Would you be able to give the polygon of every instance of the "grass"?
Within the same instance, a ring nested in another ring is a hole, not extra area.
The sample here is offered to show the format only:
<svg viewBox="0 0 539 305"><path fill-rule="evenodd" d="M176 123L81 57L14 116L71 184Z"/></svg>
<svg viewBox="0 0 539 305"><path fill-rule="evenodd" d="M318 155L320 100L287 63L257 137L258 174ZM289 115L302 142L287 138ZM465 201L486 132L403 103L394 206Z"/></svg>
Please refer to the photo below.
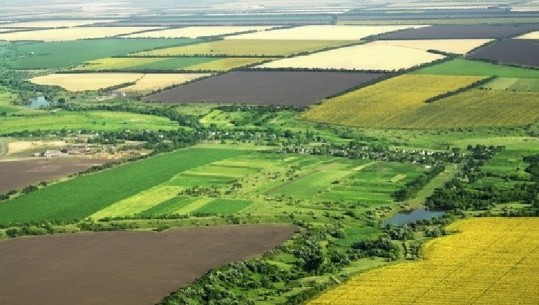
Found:
<svg viewBox="0 0 539 305"><path fill-rule="evenodd" d="M539 254L539 218L484 218L482 219L470 219L458 222L449 226L448 230L458 233L428 242L422 249L422 254L426 259L413 262L406 262L369 271L352 278L344 284L324 293L319 297L307 303L309 305L382 304L387 305L408 303L423 304L538 304L539 296L531 285L518 285L523 282L531 282L539 280L539 276L536 271L536 258Z"/></svg>
<svg viewBox="0 0 539 305"><path fill-rule="evenodd" d="M334 41L312 40L293 41L287 40L220 40L204 43L200 43L195 45L169 48L137 53L134 55L155 56L198 56L202 55L207 56L282 56L304 53L309 53L323 49L345 45L351 43L348 41Z"/></svg>
<svg viewBox="0 0 539 305"><path fill-rule="evenodd" d="M77 112L57 111L59 112L21 116L8 116L0 120L0 134L7 134L24 131L49 131L65 129L68 130L80 130L107 131L131 129L146 130L169 130L178 128L178 124L166 118L150 115L146 115L122 112L91 111L89 112Z"/></svg>
<svg viewBox="0 0 539 305"><path fill-rule="evenodd" d="M234 214L247 207L252 204L249 200L226 199L215 199L208 203L202 207L194 211L193 213L206 213L223 215L224 214L230 214L228 215Z"/></svg>
<svg viewBox="0 0 539 305"><path fill-rule="evenodd" d="M244 154L246 152L239 150L200 149L193 148L180 150L175 152L163 154L121 166L102 172L58 183L31 193L21 196L0 204L0 224L50 220L60 220L81 219L89 216L113 204L163 183L182 171L188 170L205 164Z"/></svg>
<svg viewBox="0 0 539 305"><path fill-rule="evenodd" d="M388 128L427 128L432 127L430 123L418 124L416 120L421 119L428 120L429 116L419 116L415 114L423 109L438 105L446 105L441 101L429 104L425 101L433 97L465 87L483 78L476 76L456 76L438 75L406 74L357 90L329 100L320 105L313 108L302 114L301 118L316 122L361 127ZM445 124L447 117L440 121L433 122Z"/></svg>
<svg viewBox="0 0 539 305"><path fill-rule="evenodd" d="M15 51L23 56L10 62L11 68L18 69L46 69L66 67L101 58L115 56L125 55L129 53L174 46L191 44L199 42L198 40L186 39L94 39L90 40L85 40L58 42L43 42L20 44L14 46Z"/></svg>
<svg viewBox="0 0 539 305"><path fill-rule="evenodd" d="M513 67L497 64L492 64L484 62L460 59L461 58L424 68L413 73L422 74L447 75L480 76L494 76L514 78L539 78L539 70L535 70L522 68Z"/></svg>
<svg viewBox="0 0 539 305"><path fill-rule="evenodd" d="M490 82L482 86L483 88L497 90L517 91L528 92L539 92L539 78L535 79L536 78L509 78L503 77L501 78L497 78Z"/></svg>
<svg viewBox="0 0 539 305"><path fill-rule="evenodd" d="M146 217L151 217L174 214L176 211L185 207L197 200L197 198L180 196L181 197L175 197L165 201L151 208L140 213L139 215Z"/></svg>

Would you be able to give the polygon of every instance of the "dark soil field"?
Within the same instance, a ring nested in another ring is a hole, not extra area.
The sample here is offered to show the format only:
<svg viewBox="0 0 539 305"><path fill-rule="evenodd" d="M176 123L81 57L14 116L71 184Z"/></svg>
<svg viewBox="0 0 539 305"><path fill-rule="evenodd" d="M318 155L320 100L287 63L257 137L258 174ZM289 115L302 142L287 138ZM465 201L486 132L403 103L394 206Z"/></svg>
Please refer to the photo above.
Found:
<svg viewBox="0 0 539 305"><path fill-rule="evenodd" d="M6 161L0 162L0 194L19 189L42 182L52 181L76 173L83 171L95 165L100 165L106 163L106 160L86 159L72 159L50 160L38 159L40 160Z"/></svg>
<svg viewBox="0 0 539 305"><path fill-rule="evenodd" d="M284 72L251 71L247 72L233 72L191 83L157 93L146 98L147 101L156 102L179 103L194 103L198 102L209 103L237 103L261 105L270 105L304 107L316 103L325 98L339 93L373 80L382 76L384 74L370 73L311 72Z"/></svg>
<svg viewBox="0 0 539 305"><path fill-rule="evenodd" d="M527 66L539 67L539 40L517 39L510 39L489 45L472 53L469 57L473 59L478 59L491 61L499 63Z"/></svg>
<svg viewBox="0 0 539 305"><path fill-rule="evenodd" d="M386 34L381 36L381 39L386 40L404 40L408 39L412 40L417 39L485 39L489 38L496 39L513 37L539 29L539 25L532 24L530 25L436 25L423 28L406 30L398 32Z"/></svg>
<svg viewBox="0 0 539 305"><path fill-rule="evenodd" d="M0 280L0 305L26 305L30 304L49 305L101 305L105 304L126 305L153 305L178 288L188 285L211 269L230 262L252 258L270 250L281 244L292 236L295 231L293 226L250 225L246 226L207 227L178 229L163 233L145 232L122 232L88 233L22 238L12 240L0 241L0 269L2 273Z"/></svg>

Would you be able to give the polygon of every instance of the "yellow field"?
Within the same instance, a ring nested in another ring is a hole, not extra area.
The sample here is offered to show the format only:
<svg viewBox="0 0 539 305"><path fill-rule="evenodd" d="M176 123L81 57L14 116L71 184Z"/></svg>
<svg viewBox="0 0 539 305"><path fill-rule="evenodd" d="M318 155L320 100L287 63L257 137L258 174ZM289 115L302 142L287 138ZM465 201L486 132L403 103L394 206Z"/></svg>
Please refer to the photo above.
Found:
<svg viewBox="0 0 539 305"><path fill-rule="evenodd" d="M143 77L144 74L136 73L79 73L75 74L53 74L32 78L30 81L37 84L44 85L59 86L69 91L78 92L78 91L97 90L128 83L135 82Z"/></svg>
<svg viewBox="0 0 539 305"><path fill-rule="evenodd" d="M265 26L201 26L197 27L189 27L173 29L169 29L149 32L137 34L133 34L126 37L135 38L195 38L213 36L218 36L236 33L251 31L263 31L272 28Z"/></svg>
<svg viewBox="0 0 539 305"><path fill-rule="evenodd" d="M410 128L416 118L415 113L430 104L424 103L428 99L467 86L483 78L476 76L452 76L408 74L392 78L332 99L305 112L301 117L308 120L325 123L364 127L391 128ZM436 104L443 101L438 101L431 104Z"/></svg>
<svg viewBox="0 0 539 305"><path fill-rule="evenodd" d="M111 37L124 34L128 34L139 31L153 29L159 29L155 27L78 27L73 27L71 28L53 29L45 30L27 31L23 32L7 33L0 34L0 40L17 41L27 41L31 40L48 41L65 41L83 39L100 38Z"/></svg>
<svg viewBox="0 0 539 305"><path fill-rule="evenodd" d="M390 71L410 68L421 64L431 62L443 58L444 56L410 48L373 43L348 47L308 55L283 59L264 64L258 67L265 68L291 68L314 69L333 69L356 70L379 70Z"/></svg>
<svg viewBox="0 0 539 305"><path fill-rule="evenodd" d="M130 93L135 92L140 93L149 92L165 88L173 85L177 85L203 77L211 75L209 74L197 74L193 73L189 74L183 74L178 73L174 74L146 74L135 83L137 84L119 89L121 91Z"/></svg>
<svg viewBox="0 0 539 305"><path fill-rule="evenodd" d="M28 28L49 28L70 27L81 26L85 25L89 25L97 23L109 22L113 22L115 20L58 20L54 21L40 21L20 22L4 24L0 25L1 27Z"/></svg>
<svg viewBox="0 0 539 305"><path fill-rule="evenodd" d="M452 225L448 229L459 233L428 242L423 249L424 260L399 264L367 272L328 292L308 303L308 305L359 305L363 304L374 305L401 305L406 304L429 305L495 305L534 305L539 304L539 290L537 286L539 279L539 218L483 218L464 220Z"/></svg>
<svg viewBox="0 0 539 305"><path fill-rule="evenodd" d="M210 42L184 46L161 49L137 53L133 55L154 56L175 56L179 55L186 56L198 56L202 55L211 56L223 55L228 56L273 56L288 55L308 52L312 52L326 48L339 46L349 44L349 41L327 40L303 40L292 43L288 40L220 40Z"/></svg>
<svg viewBox="0 0 539 305"><path fill-rule="evenodd" d="M517 37L517 39L531 39L535 40L539 39L539 31L535 31L537 32L533 32Z"/></svg>
<svg viewBox="0 0 539 305"><path fill-rule="evenodd" d="M491 41L491 39L436 39L432 40L399 40L377 41L373 42L374 45L385 45L394 46L413 49L426 51L429 50L434 50L457 54L464 54Z"/></svg>
<svg viewBox="0 0 539 305"><path fill-rule="evenodd" d="M115 70L120 70L127 69L131 68L135 66L153 64L166 61L168 58L149 58L123 57L121 58L103 58L91 61L84 63L79 66L74 69L76 70L93 71L108 70L108 71Z"/></svg>
<svg viewBox="0 0 539 305"><path fill-rule="evenodd" d="M310 26L305 26L276 30L253 33L236 35L228 37L227 39L254 39L277 40L359 40L368 36L410 28L424 27L411 25L407 26L395 26L391 25L375 26L358 26L336 25L308 25Z"/></svg>
<svg viewBox="0 0 539 305"><path fill-rule="evenodd" d="M232 57L228 57L230 58L225 58L218 60L191 66L188 67L184 70L191 71L213 71L220 72L251 65L260 63L271 59L269 58L250 58Z"/></svg>

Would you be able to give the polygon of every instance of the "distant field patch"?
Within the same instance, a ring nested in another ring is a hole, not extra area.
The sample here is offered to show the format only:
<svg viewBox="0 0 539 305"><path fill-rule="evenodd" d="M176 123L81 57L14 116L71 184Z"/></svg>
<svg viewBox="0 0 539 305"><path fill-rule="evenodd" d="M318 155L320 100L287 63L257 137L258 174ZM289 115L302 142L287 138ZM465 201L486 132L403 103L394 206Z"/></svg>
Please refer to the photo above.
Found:
<svg viewBox="0 0 539 305"><path fill-rule="evenodd" d="M146 52L135 53L134 55L153 56L282 56L303 53L308 53L331 47L338 47L350 43L349 41L329 40L303 40L292 43L290 40L220 40L188 46L177 47L160 49Z"/></svg>
<svg viewBox="0 0 539 305"><path fill-rule="evenodd" d="M115 20L92 20L90 19L84 20L51 20L37 21L19 22L0 24L0 27L15 28L50 28L71 27L89 25L97 23L109 22L113 22Z"/></svg>
<svg viewBox="0 0 539 305"><path fill-rule="evenodd" d="M246 200L230 199L215 199L202 207L194 211L193 213L200 213L223 214L234 214L245 208L249 206L252 202Z"/></svg>
<svg viewBox="0 0 539 305"><path fill-rule="evenodd" d="M0 40L17 41L44 41L48 42L57 41L68 41L84 39L107 38L146 30L159 29L155 27L79 27L73 27L69 28L53 29L30 31L25 31L9 33L0 33Z"/></svg>
<svg viewBox="0 0 539 305"><path fill-rule="evenodd" d="M10 62L10 66L15 69L44 69L65 67L100 58L125 55L129 53L160 48L190 44L198 42L197 40L185 39L126 39L119 38L115 39L99 39L61 42L45 42L20 44L13 47L22 56Z"/></svg>
<svg viewBox="0 0 539 305"><path fill-rule="evenodd" d="M517 37L517 39L526 39L539 40L539 31L535 31L535 32L528 33L521 36Z"/></svg>
<svg viewBox="0 0 539 305"><path fill-rule="evenodd" d="M210 71L221 72L252 65L267 61L271 58L258 58L249 57L245 58L239 57L230 57L228 58L224 58L195 65L190 66L184 69L190 71Z"/></svg>
<svg viewBox="0 0 539 305"><path fill-rule="evenodd" d="M106 131L132 129L142 129L157 130L161 129L168 130L178 128L178 124L166 118L155 116L131 113L98 111L80 112L60 112L26 116L11 116L0 119L0 134L8 134L13 132L47 130L59 130L64 128L67 130L87 130Z"/></svg>
<svg viewBox="0 0 539 305"><path fill-rule="evenodd" d="M154 31L143 33L129 35L126 37L135 38L197 38L204 37L219 36L237 33L253 31L262 31L272 28L267 26L196 26L194 27L187 27Z"/></svg>
<svg viewBox="0 0 539 305"><path fill-rule="evenodd" d="M490 39L427 39L423 40L386 40L374 41L375 44L395 46L426 51L431 50L435 50L449 53L460 54L465 54L478 47L491 41Z"/></svg>
<svg viewBox="0 0 539 305"><path fill-rule="evenodd" d="M424 68L413 73L446 75L458 75L481 76L495 76L513 78L539 78L539 70L527 69L483 62L463 59L458 58L453 60L436 65Z"/></svg>
<svg viewBox="0 0 539 305"><path fill-rule="evenodd" d="M496 78L496 79L482 86L482 88L492 89L497 90L520 91L527 92L539 92L539 79L529 78Z"/></svg>
<svg viewBox="0 0 539 305"><path fill-rule="evenodd" d="M209 76L211 74L198 74L192 73L186 74L175 73L171 74L146 74L135 83L135 85L130 86L119 89L120 91L127 92L134 92L141 93L149 92L162 89L168 87L181 84L203 77Z"/></svg>
<svg viewBox="0 0 539 305"><path fill-rule="evenodd" d="M84 91L97 90L128 83L134 83L145 75L144 74L136 73L77 73L73 74L53 74L32 78L30 81L36 84L54 86L59 86L69 91L77 92Z"/></svg>
<svg viewBox="0 0 539 305"><path fill-rule="evenodd" d="M437 25L401 31L399 32L382 35L380 39L385 40L400 40L423 39L497 39L517 36L535 30L539 29L539 25L535 24L505 24L503 25Z"/></svg>
<svg viewBox="0 0 539 305"><path fill-rule="evenodd" d="M391 128L404 128L409 127L415 123L409 120L420 109L428 105L425 101L430 98L467 86L483 78L482 77L468 76L452 76L409 74L399 76L346 94L332 99L319 106L316 106L302 115L305 119L323 123L327 123L366 127Z"/></svg>
<svg viewBox="0 0 539 305"><path fill-rule="evenodd" d="M304 56L283 59L271 62L258 66L260 68L291 68L302 69L355 70L379 70L388 71L405 69L444 58L444 56L430 53L420 50L377 43L368 43L368 44L346 47Z"/></svg>
<svg viewBox="0 0 539 305"><path fill-rule="evenodd" d="M524 66L539 67L539 48L539 40L517 39L507 39L487 46L476 51L469 55L473 59L478 59L491 61L508 64L512 64Z"/></svg>
<svg viewBox="0 0 539 305"><path fill-rule="evenodd" d="M424 26L403 25L358 26L340 25L306 25L308 26L303 26L286 29L280 29L268 31L245 34L231 36L229 39L275 40L359 40L368 36L376 35L389 32L406 29L423 27Z"/></svg>
<svg viewBox="0 0 539 305"><path fill-rule="evenodd" d="M458 233L430 241L423 246L422 254L426 259L413 262L406 262L373 270L352 278L343 284L324 293L306 304L311 305L342 305L355 304L360 305L435 304L443 305L456 304L470 305L475 304L528 304L539 304L539 295L533 285L522 285L523 282L537 282L539 278L537 271L537 259L539 255L539 218L484 218L463 220L451 225L446 229Z"/></svg>
<svg viewBox="0 0 539 305"><path fill-rule="evenodd" d="M378 78L382 74L366 73L309 72L253 72L233 72L205 79L147 96L146 101L156 102L185 103L205 102L212 103L236 103L270 105L284 105L302 107L319 101L327 97L344 91L348 89Z"/></svg>

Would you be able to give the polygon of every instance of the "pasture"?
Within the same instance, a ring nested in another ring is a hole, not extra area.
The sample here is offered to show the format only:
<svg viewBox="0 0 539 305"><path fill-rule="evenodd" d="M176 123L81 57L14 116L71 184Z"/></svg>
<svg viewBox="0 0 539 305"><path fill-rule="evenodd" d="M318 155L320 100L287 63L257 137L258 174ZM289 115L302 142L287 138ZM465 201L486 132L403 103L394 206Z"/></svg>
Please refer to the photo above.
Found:
<svg viewBox="0 0 539 305"><path fill-rule="evenodd" d="M206 228L188 228L173 230L161 233L149 232L120 232L68 234L0 241L0 268L11 276L0 279L0 304L23 304L34 303L43 305L96 304L124 304L139 305L156 304L164 297L181 287L187 286L210 270L231 262L251 259L271 250L291 238L295 231L293 226L251 225L247 226L226 226ZM61 265L61 271L53 272L57 267Z"/></svg>
<svg viewBox="0 0 539 305"><path fill-rule="evenodd" d="M122 112L91 111L87 112L77 112L60 111L53 113L36 114L24 116L11 116L0 119L0 134L7 134L25 131L48 131L64 129L71 130L85 130L106 131L132 129L143 130L141 129L158 130L169 130L178 128L178 124L166 118L156 116Z"/></svg>
<svg viewBox="0 0 539 305"><path fill-rule="evenodd" d="M470 58L475 59L486 60L499 63L509 64L539 68L539 57L535 55L539 54L539 40L517 39L508 39L487 46L476 51L470 54Z"/></svg>
<svg viewBox="0 0 539 305"><path fill-rule="evenodd" d="M17 53L21 54L21 57L14 59L9 65L15 69L44 69L66 67L75 65L84 62L106 57L125 55L129 53L160 48L189 44L198 42L197 40L183 39L127 39L116 38L112 39L99 39L61 42L43 42L19 44L13 47Z"/></svg>
<svg viewBox="0 0 539 305"><path fill-rule="evenodd" d="M144 74L136 73L76 73L72 74L52 74L33 78L29 80L35 84L53 86L59 86L68 91L76 92L87 91L93 91L121 85L134 83L143 78Z"/></svg>
<svg viewBox="0 0 539 305"><path fill-rule="evenodd" d="M166 48L159 49L151 51L134 53L133 55L142 56L219 56L286 56L303 53L309 53L328 48L332 48L342 46L350 43L349 41L329 40L303 40L292 43L288 40L222 40L207 42L189 46Z"/></svg>
<svg viewBox="0 0 539 305"><path fill-rule="evenodd" d="M483 78L482 77L468 76L452 76L436 75L406 74L363 88L329 100L318 106L314 107L301 115L302 118L316 122L346 125L350 126L384 128L411 128L415 123L411 118L417 118L414 114L422 108L429 106L425 101L430 98L465 87ZM442 104L441 100L431 104Z"/></svg>
<svg viewBox="0 0 539 305"><path fill-rule="evenodd" d="M472 50L481 46L491 41L490 39L420 39L416 40L381 40L373 42L374 44L387 45L406 48L422 50L424 51L433 50L449 53L458 54L465 54Z"/></svg>
<svg viewBox="0 0 539 305"><path fill-rule="evenodd" d="M186 27L169 29L159 30L136 34L132 34L125 36L131 38L195 38L219 36L228 35L236 33L256 31L264 31L271 28L267 26L200 26L196 27Z"/></svg>
<svg viewBox="0 0 539 305"><path fill-rule="evenodd" d="M532 31L539 29L539 25L535 24L515 24L493 25L433 25L431 26L401 31L394 33L389 33L381 36L380 39L385 40L403 40L426 39L497 39L514 37Z"/></svg>
<svg viewBox="0 0 539 305"><path fill-rule="evenodd" d="M535 218L485 218L463 220L451 225L446 229L456 233L429 242L423 246L422 256L426 259L418 261L402 263L373 270L360 275L310 301L307 305L329 305L366 304L370 305L414 304L535 304L539 303L539 297L533 285L521 285L526 282L534 282L539 280L536 270L539 245L539 220Z"/></svg>
<svg viewBox="0 0 539 305"><path fill-rule="evenodd" d="M284 29L279 29L268 31L229 36L225 39L269 40L354 40L359 40L369 36L406 29L424 27L410 25L406 26L398 25L361 26L338 25L306 25L308 26L303 26Z"/></svg>
<svg viewBox="0 0 539 305"><path fill-rule="evenodd" d="M233 72L198 81L150 95L145 100L150 102L191 103L201 102L208 103L237 103L267 105L281 105L303 107L367 82L371 81L381 76L381 74L367 73L308 72Z"/></svg>
<svg viewBox="0 0 539 305"><path fill-rule="evenodd" d="M211 74L198 74L192 73L186 74L175 73L171 74L146 74L141 77L134 85L129 86L119 89L119 90L123 92L136 93L145 93L154 91L169 87L175 85L179 85L200 78L209 76Z"/></svg>
<svg viewBox="0 0 539 305"><path fill-rule="evenodd" d="M70 27L72 28L49 29L44 30L26 31L7 33L0 33L0 40L15 41L43 41L47 42L60 41L69 41L85 39L108 38L132 33L146 30L159 29L155 27Z"/></svg>
<svg viewBox="0 0 539 305"><path fill-rule="evenodd" d="M442 55L430 53L420 50L374 42L362 45L353 46L336 49L304 56L283 59L274 61L258 66L258 68L279 68L335 70L376 70L391 71L409 68L444 58Z"/></svg>
<svg viewBox="0 0 539 305"><path fill-rule="evenodd" d="M539 78L539 71L531 69L527 69L502 65L500 64L493 64L480 61L468 60L459 58L412 72L414 73L444 75L456 75L479 76L494 76L512 78Z"/></svg>

